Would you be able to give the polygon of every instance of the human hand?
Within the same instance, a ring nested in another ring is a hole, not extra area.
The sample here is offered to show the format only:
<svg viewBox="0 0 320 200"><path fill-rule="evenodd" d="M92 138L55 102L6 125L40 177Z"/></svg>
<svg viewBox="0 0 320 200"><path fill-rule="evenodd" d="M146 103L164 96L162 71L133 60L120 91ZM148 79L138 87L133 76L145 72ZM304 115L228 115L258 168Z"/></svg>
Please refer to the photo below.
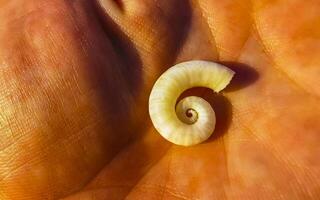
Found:
<svg viewBox="0 0 320 200"><path fill-rule="evenodd" d="M319 105L320 5L317 0L310 1L294 0L283 1L211 0L157 0L103 0L99 2L83 0L64 1L60 0L13 0L0 2L0 199L88 199L92 200L109 199L304 199L315 199L320 196L320 109ZM222 63L236 71L234 79L221 95L215 95L204 89L189 91L205 97L213 106L217 115L216 129L211 138L205 143L187 148L173 145L165 140L156 132L148 116L148 98L154 81L167 69L176 63L194 59L210 60Z"/></svg>

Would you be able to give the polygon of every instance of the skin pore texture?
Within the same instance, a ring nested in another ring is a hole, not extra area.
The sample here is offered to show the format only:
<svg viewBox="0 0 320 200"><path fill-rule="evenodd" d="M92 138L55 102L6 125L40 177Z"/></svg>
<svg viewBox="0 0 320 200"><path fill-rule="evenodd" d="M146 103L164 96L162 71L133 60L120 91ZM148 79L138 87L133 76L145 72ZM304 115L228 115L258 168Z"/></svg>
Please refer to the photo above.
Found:
<svg viewBox="0 0 320 200"><path fill-rule="evenodd" d="M206 199L210 200L265 199L317 199L320 195L320 89L319 83L320 47L320 2L316 0L154 0L9 0L0 0L0 199L7 200L65 199L69 200L136 199ZM199 95L212 104L216 114L216 126L214 134L204 143L187 148L174 145L162 138L154 128L148 114L148 99L153 85L162 73L175 64L189 60L208 60L221 63L236 72L236 76L219 96L205 89L197 88L182 95Z"/></svg>

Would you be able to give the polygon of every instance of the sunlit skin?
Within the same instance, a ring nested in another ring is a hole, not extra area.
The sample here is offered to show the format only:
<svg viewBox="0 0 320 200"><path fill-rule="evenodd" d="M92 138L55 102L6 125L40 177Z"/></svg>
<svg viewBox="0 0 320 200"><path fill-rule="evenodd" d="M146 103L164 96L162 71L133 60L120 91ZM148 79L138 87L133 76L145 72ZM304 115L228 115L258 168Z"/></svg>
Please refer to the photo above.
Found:
<svg viewBox="0 0 320 200"><path fill-rule="evenodd" d="M64 198L69 200L140 199L193 199L197 200L280 199L317 199L320 195L320 6L319 0L247 0L103 0L99 1L89 0L0 0L0 200L29 199L35 200ZM154 128L148 115L148 98L153 84L163 71L177 63L195 58L223 63L237 73L229 86L219 95L213 95L210 90L198 89L188 92L198 94L209 100L216 112L217 122L216 129L211 138L202 144L186 148L171 144L161 137Z"/></svg>

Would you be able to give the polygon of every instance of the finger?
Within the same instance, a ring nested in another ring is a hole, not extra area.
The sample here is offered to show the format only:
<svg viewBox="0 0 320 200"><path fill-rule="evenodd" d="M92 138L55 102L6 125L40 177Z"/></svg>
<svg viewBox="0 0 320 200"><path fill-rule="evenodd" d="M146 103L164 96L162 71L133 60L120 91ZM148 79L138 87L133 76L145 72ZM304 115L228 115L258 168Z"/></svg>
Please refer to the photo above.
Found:
<svg viewBox="0 0 320 200"><path fill-rule="evenodd" d="M125 32L135 45L141 57L143 66L143 72L146 76L147 82L153 82L157 76L170 66L174 64L176 60L191 59L191 55L195 58L215 58L215 45L208 41L208 37L209 31L203 21L199 17L198 9L195 14L193 11L194 5L187 1L176 0L172 1L166 1L142 0L140 1L121 1L123 6L121 16L123 17L112 17L116 14L105 12L106 17L110 16L116 23L121 18L120 28ZM101 7L107 10L106 6L113 1L101 1ZM191 46L196 40L199 44L198 47ZM199 51L204 48L208 51ZM182 56L180 52L184 52Z"/></svg>

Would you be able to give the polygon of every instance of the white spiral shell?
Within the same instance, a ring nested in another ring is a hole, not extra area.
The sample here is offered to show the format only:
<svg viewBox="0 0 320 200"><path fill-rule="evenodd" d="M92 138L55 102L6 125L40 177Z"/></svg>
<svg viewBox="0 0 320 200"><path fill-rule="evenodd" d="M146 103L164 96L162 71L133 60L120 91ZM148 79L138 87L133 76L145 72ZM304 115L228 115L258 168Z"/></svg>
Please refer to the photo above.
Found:
<svg viewBox="0 0 320 200"><path fill-rule="evenodd" d="M225 88L229 83L234 75L233 71L223 65L212 62L197 60L191 61L180 63L170 68L160 76L154 85L149 98L149 113L153 124L156 129L164 138L173 143L178 145L189 146L197 144L207 140L214 131L216 119L214 111L209 103L200 97L190 96L183 99L176 105L176 102L179 96L186 90L195 87L206 87L218 92Z"/></svg>

